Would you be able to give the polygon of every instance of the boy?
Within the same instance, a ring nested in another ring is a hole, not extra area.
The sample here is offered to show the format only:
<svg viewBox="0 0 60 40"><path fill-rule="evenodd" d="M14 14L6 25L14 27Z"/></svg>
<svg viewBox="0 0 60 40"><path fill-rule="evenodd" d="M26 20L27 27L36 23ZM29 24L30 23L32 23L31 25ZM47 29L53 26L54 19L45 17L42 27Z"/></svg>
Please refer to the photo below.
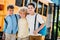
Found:
<svg viewBox="0 0 60 40"><path fill-rule="evenodd" d="M7 13L8 13L6 17L5 16L4 26L3 33L4 31L3 36L3 38L5 34L5 40L16 40L16 34L18 30L17 21L16 16L12 13L14 13L14 6L13 5L9 5L7 8Z"/></svg>
<svg viewBox="0 0 60 40"><path fill-rule="evenodd" d="M29 13L29 15L27 15L28 26L30 30L30 34L38 34L39 31L41 31L44 28L44 22L41 16L38 14L35 13L35 5L33 3L30 3L28 4L28 13ZM35 16L36 16L36 28L34 29L34 24L35 24ZM38 23L42 24L39 27L38 29ZM42 33L45 36L45 34L44 33ZM36 15L37 15L37 16Z"/></svg>
<svg viewBox="0 0 60 40"><path fill-rule="evenodd" d="M18 40L29 40L28 35L28 25L26 17L27 12L27 8L25 7L21 7L19 11L19 14L21 18L18 20L18 29L19 27L18 32Z"/></svg>

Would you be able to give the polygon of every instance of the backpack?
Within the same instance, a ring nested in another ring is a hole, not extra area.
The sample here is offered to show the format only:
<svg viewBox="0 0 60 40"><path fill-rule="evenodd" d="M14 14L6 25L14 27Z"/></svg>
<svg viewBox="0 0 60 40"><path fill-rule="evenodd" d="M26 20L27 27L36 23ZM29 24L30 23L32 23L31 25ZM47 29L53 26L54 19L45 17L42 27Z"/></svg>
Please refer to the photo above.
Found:
<svg viewBox="0 0 60 40"><path fill-rule="evenodd" d="M44 37L46 35L47 31L46 25L44 25L44 26L38 33L38 34L42 34ZM34 29L34 31L36 27L36 23L37 15L36 13L35 18ZM39 22L38 24L38 28L39 28L41 24Z"/></svg>

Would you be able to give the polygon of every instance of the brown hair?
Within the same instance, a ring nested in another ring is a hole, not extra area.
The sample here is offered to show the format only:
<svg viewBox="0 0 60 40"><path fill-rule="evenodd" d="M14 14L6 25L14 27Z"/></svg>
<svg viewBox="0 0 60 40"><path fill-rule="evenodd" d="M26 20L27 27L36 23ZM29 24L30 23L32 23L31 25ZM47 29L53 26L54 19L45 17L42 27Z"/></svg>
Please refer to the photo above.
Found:
<svg viewBox="0 0 60 40"><path fill-rule="evenodd" d="M12 5L8 5L7 7L7 11L10 7L10 9L14 9L14 6Z"/></svg>

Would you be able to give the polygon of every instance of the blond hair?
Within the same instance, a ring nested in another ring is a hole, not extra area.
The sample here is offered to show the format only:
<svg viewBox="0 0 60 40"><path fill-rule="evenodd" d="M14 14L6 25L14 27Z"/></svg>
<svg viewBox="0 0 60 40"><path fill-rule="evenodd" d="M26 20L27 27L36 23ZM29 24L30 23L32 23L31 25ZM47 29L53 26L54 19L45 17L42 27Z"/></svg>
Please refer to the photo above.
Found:
<svg viewBox="0 0 60 40"><path fill-rule="evenodd" d="M18 11L20 14L20 11L28 13L27 12L27 7L20 7L19 11Z"/></svg>

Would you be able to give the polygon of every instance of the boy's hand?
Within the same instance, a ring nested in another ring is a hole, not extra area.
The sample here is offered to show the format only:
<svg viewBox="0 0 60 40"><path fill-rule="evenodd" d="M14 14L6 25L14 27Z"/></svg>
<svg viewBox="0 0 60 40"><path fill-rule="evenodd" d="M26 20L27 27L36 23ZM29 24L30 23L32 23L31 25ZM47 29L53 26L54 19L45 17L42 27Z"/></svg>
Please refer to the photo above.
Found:
<svg viewBox="0 0 60 40"><path fill-rule="evenodd" d="M5 33L3 33L2 38L3 39L5 39Z"/></svg>
<svg viewBox="0 0 60 40"><path fill-rule="evenodd" d="M36 30L32 32L35 34L38 34L38 30Z"/></svg>

